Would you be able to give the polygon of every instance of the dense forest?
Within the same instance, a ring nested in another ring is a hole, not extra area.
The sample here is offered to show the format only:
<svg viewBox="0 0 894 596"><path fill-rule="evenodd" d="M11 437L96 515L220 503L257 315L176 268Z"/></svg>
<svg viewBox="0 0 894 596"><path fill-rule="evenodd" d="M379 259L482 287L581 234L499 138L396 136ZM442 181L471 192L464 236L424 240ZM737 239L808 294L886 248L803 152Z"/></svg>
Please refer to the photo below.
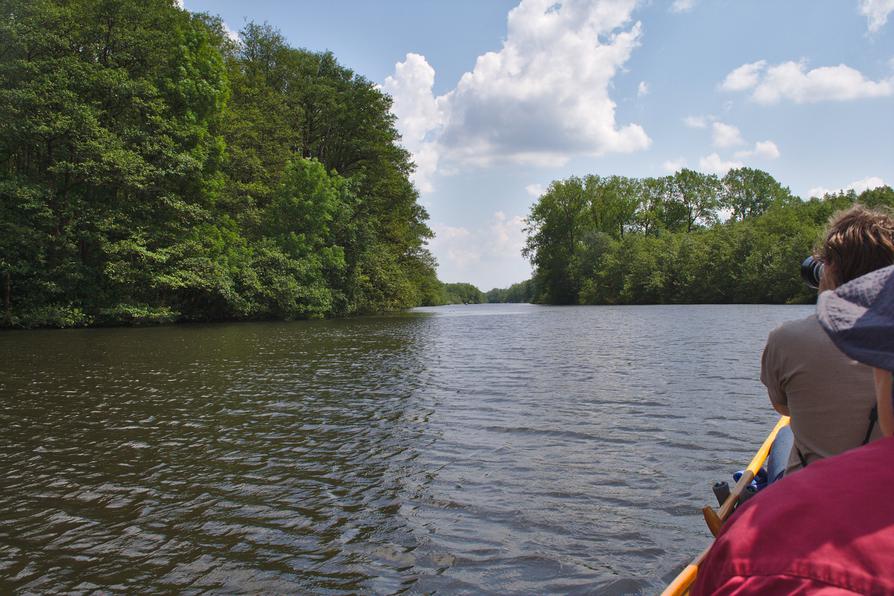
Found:
<svg viewBox="0 0 894 596"><path fill-rule="evenodd" d="M475 286L469 283L444 283L442 286L442 291L437 304L478 304L487 302L487 298L485 294Z"/></svg>
<svg viewBox="0 0 894 596"><path fill-rule="evenodd" d="M323 317L383 311L442 301L444 293L425 243L432 234L409 178L414 165L400 143L389 99L375 84L339 65L332 55L293 48L269 25L248 24L237 43L231 40L219 18L179 10L173 0L0 0L0 326L68 326L192 320Z"/></svg>
<svg viewBox="0 0 894 596"><path fill-rule="evenodd" d="M495 288L486 293L486 301L490 303L532 303L537 301L537 291L534 280L527 280L512 285L508 288L503 289Z"/></svg>
<svg viewBox="0 0 894 596"><path fill-rule="evenodd" d="M894 191L886 186L856 194L852 191L803 201L765 172L748 168L732 169L722 178L685 169L667 177L638 179L617 176L603 177L592 175L553 182L529 212L525 253L535 267L533 279L514 288L513 297L522 294L532 302L559 304L745 303L806 303L815 300L816 293L804 285L799 276L799 264L815 248L831 215L858 202L871 207L894 207ZM510 290L494 290L487 295L495 301L504 301Z"/></svg>

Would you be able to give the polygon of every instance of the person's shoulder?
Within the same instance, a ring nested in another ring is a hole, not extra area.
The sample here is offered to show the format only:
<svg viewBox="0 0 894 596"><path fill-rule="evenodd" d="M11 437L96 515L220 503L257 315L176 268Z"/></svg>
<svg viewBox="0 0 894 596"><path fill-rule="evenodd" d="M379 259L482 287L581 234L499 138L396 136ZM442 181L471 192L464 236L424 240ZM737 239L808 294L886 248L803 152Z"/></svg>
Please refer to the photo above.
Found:
<svg viewBox="0 0 894 596"><path fill-rule="evenodd" d="M784 322L769 333L768 343L785 343L793 341L800 341L806 339L813 339L819 336L825 335L815 314L804 318Z"/></svg>

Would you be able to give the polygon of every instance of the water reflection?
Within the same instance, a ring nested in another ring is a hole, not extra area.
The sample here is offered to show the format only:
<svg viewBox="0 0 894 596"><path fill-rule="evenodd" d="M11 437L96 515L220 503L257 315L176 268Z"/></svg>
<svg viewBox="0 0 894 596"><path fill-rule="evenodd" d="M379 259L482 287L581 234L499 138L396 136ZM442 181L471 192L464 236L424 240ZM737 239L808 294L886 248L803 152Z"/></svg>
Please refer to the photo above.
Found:
<svg viewBox="0 0 894 596"><path fill-rule="evenodd" d="M432 592L627 593L652 590L707 539L697 512L712 481L745 460L773 418L757 381L759 354L767 332L777 323L809 312L801 307L710 307L560 308L486 305L433 309L412 315L335 321L0 334L0 474L0 591L164 591L364 593Z"/></svg>

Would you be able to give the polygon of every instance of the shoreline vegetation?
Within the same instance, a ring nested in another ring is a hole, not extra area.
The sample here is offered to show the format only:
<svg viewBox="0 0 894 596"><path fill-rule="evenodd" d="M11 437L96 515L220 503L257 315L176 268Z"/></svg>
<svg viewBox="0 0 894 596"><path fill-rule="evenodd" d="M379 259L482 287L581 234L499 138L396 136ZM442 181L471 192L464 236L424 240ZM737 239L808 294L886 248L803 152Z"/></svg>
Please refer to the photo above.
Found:
<svg viewBox="0 0 894 596"><path fill-rule="evenodd" d="M410 178L414 166L396 131L390 98L373 83L338 64L334 56L290 47L276 29L249 22L234 43L219 17L182 11L173 1L9 0L0 23L0 283L0 327L60 327L200 321L319 318L391 311L440 300L442 291L426 241L433 235Z"/></svg>
<svg viewBox="0 0 894 596"><path fill-rule="evenodd" d="M111 326L197 321L282 320L364 315L429 305L524 301L543 304L804 303L816 298L798 279L798 264L811 250L830 214L858 201L870 206L894 206L894 192L888 187L801 200L763 171L738 167L721 178L685 169L664 178L574 177L553 182L530 210L524 254L535 266L532 279L485 293L470 284L440 283L427 242L433 235L410 177L415 167L396 130L390 97L369 80L340 65L333 55L290 47L279 32L268 25L246 24L235 42L219 17L180 10L172 0L71 0L7 0L0 26L0 235L0 328Z"/></svg>
<svg viewBox="0 0 894 596"><path fill-rule="evenodd" d="M591 176L554 181L533 206L527 220L525 254L536 267L532 278L503 289L493 289L483 295L487 302L523 302L560 305L713 304L765 303L770 304L807 304L816 301L816 293L800 281L799 264L816 246L832 213L859 203L872 208L894 209L894 190L886 185L861 192L850 191L802 200L765 172L748 168L731 169L723 178L684 169L671 176L644 179Z"/></svg>
<svg viewBox="0 0 894 596"><path fill-rule="evenodd" d="M831 215L856 203L873 208L894 208L894 190L886 185L858 193L850 191L802 200L765 172L744 167L731 170L722 178L685 169L667 177L638 179L616 176L573 178L553 182L530 210L524 253L535 267L532 279L509 289L488 292L497 301L526 301L545 304L728 304L739 303L804 304L814 302L817 294L800 280L799 265L815 248ZM513 300L501 300L500 296L512 296Z"/></svg>

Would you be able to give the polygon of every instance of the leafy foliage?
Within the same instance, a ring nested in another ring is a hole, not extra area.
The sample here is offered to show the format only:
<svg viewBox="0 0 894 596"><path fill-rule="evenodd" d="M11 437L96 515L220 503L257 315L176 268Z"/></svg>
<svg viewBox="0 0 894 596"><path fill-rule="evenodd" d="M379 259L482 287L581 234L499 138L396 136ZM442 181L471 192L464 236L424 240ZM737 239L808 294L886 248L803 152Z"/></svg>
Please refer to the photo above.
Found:
<svg viewBox="0 0 894 596"><path fill-rule="evenodd" d="M445 283L443 286L443 303L448 304L481 304L487 301L484 293L472 284L466 283Z"/></svg>
<svg viewBox="0 0 894 596"><path fill-rule="evenodd" d="M397 309L418 304L441 292L425 242L432 235L409 177L414 166L400 145L388 97L366 79L339 65L333 56L291 48L271 27L248 24L238 45L229 39L219 18L180 11L170 0L0 0L0 223L0 287L4 326L64 326L197 320L320 317Z"/></svg>
<svg viewBox="0 0 894 596"><path fill-rule="evenodd" d="M525 253L536 267L533 279L506 290L492 290L487 297L493 301L529 301L558 304L737 303L806 303L815 299L815 294L800 281L798 266L820 238L826 222L833 213L858 202L874 207L894 207L894 189L883 187L856 194L852 191L801 202L767 173L749 168L731 169L723 180L686 169L664 178L634 179L590 176L554 182L529 212Z"/></svg>
<svg viewBox="0 0 894 596"><path fill-rule="evenodd" d="M488 303L529 303L534 302L537 292L533 280L527 280L514 284L505 289L494 288L486 293Z"/></svg>

